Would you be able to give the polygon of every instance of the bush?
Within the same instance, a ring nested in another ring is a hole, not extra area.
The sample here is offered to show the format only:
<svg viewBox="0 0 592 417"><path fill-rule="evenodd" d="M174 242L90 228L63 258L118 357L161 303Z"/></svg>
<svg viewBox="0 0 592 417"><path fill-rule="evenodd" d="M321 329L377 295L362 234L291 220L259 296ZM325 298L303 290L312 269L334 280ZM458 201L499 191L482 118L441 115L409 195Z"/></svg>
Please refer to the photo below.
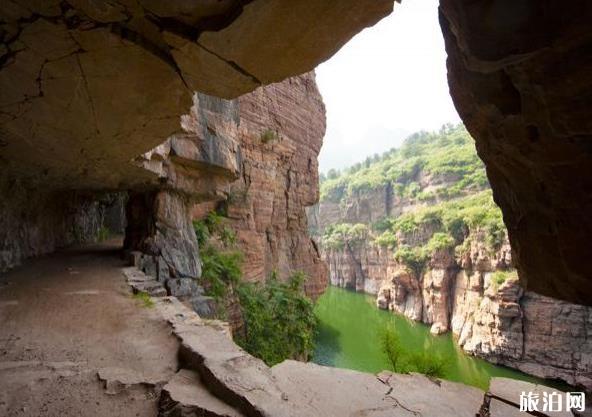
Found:
<svg viewBox="0 0 592 417"><path fill-rule="evenodd" d="M266 129L265 131L261 133L260 138L261 142L265 144L269 143L270 142L275 141L279 139L279 134L275 131L271 129Z"/></svg>
<svg viewBox="0 0 592 417"><path fill-rule="evenodd" d="M241 276L242 253L238 251L223 251L208 243L201 251L200 255L202 262L202 280L207 293L218 300L226 295L228 286L237 284Z"/></svg>
<svg viewBox="0 0 592 417"><path fill-rule="evenodd" d="M504 283L509 280L514 280L519 279L515 270L509 271L504 271L498 270L491 274L490 279L490 284L496 292L500 286Z"/></svg>
<svg viewBox="0 0 592 417"><path fill-rule="evenodd" d="M387 247L392 249L396 247L398 242L398 240L396 236L392 231L388 230L386 230L381 234L374 239L374 243L378 245L383 247Z"/></svg>
<svg viewBox="0 0 592 417"><path fill-rule="evenodd" d="M418 278L422 273L428 259L428 254L426 248L421 246L417 247L411 247L407 245L401 245L394 255L396 261L405 265L411 269L415 273Z"/></svg>
<svg viewBox="0 0 592 417"><path fill-rule="evenodd" d="M381 344L382 350L393 372L401 373L418 372L430 377L445 378L448 370L448 361L431 349L420 352L410 352L404 349L394 329L386 328L381 336Z"/></svg>
<svg viewBox="0 0 592 417"><path fill-rule="evenodd" d="M367 239L369 231L368 227L364 224L359 223L357 224L342 223L335 225L331 225L325 229L322 239L322 243L326 248L342 250L346 244L351 244L355 245L361 243Z"/></svg>
<svg viewBox="0 0 592 417"><path fill-rule="evenodd" d="M292 275L287 283L279 282L274 274L265 284L242 283L237 290L244 317L246 330L244 337L237 337L237 343L248 352L264 361L271 366L289 358L300 359L308 359L313 350L313 338L317 323L313 310L313 305L303 292L302 287L305 277L304 273L299 272Z"/></svg>
<svg viewBox="0 0 592 417"><path fill-rule="evenodd" d="M390 329L386 329L381 336L381 347L393 372L402 373L408 372L408 364L405 359L406 354L401 345L398 337L394 330Z"/></svg>
<svg viewBox="0 0 592 417"><path fill-rule="evenodd" d="M194 221L193 224L194 229L199 247L202 247L210 237L210 232L205 222L206 221Z"/></svg>
<svg viewBox="0 0 592 417"><path fill-rule="evenodd" d="M440 355L432 351L424 351L420 352L417 352L410 355L410 372L417 372L431 377L442 378L446 377L448 366L448 362Z"/></svg>
<svg viewBox="0 0 592 417"><path fill-rule="evenodd" d="M448 249L455 247L455 241L453 237L446 233L438 232L433 235L429 241L426 246L427 253L430 255L439 250Z"/></svg>
<svg viewBox="0 0 592 417"><path fill-rule="evenodd" d="M229 227L223 224L224 217L215 212L210 212L205 219L198 221L194 221L193 224L200 250L200 256L202 263L202 274L201 279L207 294L218 300L225 296L229 286L237 284L241 276L241 266L243 257L241 252L233 249L236 240L236 236L233 230ZM213 237L217 238L220 244L216 245L209 240Z"/></svg>

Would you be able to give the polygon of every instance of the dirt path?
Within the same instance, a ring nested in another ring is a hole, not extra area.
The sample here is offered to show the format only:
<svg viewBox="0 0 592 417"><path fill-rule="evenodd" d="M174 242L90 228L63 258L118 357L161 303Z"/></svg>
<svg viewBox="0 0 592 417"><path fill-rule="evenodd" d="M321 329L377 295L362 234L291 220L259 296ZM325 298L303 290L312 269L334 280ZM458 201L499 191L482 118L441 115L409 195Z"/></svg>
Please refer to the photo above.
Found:
<svg viewBox="0 0 592 417"><path fill-rule="evenodd" d="M154 311L133 298L120 270L124 265L120 258L115 241L104 245L62 252L28 262L26 265L0 277L0 416L155 416L157 397L148 385L136 385L127 390L110 389L108 394L96 374L100 370L105 373L143 374L143 379L149 381L165 381L176 371L178 343L167 325Z"/></svg>

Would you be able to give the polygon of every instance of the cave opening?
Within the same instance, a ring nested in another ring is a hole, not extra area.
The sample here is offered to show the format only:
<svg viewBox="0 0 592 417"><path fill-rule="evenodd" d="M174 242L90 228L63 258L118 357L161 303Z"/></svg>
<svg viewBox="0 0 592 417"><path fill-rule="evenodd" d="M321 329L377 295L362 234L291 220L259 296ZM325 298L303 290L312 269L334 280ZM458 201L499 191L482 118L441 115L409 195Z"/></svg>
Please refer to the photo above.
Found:
<svg viewBox="0 0 592 417"><path fill-rule="evenodd" d="M169 415L197 411L221 415L345 415L357 410L409 409L441 416L440 404L452 405L452 415L487 415L518 402L504 388L521 392L529 381L590 392L592 265L589 255L592 203L589 102L592 95L590 48L591 2L479 0L395 2L396 31L380 31L393 9L393 0L321 2L269 0L204 2L139 0L99 2L10 0L0 5L0 338L0 414L64 414L63 398L69 413L84 415ZM335 53L357 33L378 23L341 50L345 53L365 36L376 37L335 74L324 70L343 57ZM459 385L404 373L416 371L465 383ZM205 395L204 404L184 395L187 388ZM430 20L422 23L413 17L420 8L429 11ZM318 157L326 127L329 122L320 175ZM356 373L339 367L375 372L387 368L400 373ZM440 112L443 102L451 110L450 97L459 114ZM320 321L316 352L312 347L316 320ZM421 43L436 33L438 46ZM290 360L310 359L334 368ZM328 156L345 166L327 167ZM375 49L385 62L371 62ZM342 120L342 128L334 129L335 115ZM336 98L325 88L333 81Z"/></svg>

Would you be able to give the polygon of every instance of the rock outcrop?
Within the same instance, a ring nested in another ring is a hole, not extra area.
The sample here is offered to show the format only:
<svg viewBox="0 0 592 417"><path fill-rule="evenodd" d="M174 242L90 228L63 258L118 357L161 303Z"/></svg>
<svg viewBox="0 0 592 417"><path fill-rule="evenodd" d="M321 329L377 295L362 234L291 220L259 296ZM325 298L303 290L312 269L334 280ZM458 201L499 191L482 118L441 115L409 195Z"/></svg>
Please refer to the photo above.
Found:
<svg viewBox="0 0 592 417"><path fill-rule="evenodd" d="M307 294L313 297L320 295L327 285L327 271L315 244L308 235L305 207L315 204L318 199L318 165L317 158L325 131L325 109L312 72L261 88L238 99L238 151L240 155L239 179L219 190L219 194L227 196L224 205L229 220L228 225L236 232L238 248L244 254L243 279L250 281L263 281L274 272L283 280L296 271L302 271L309 277L304 286ZM216 202L194 205L194 217L199 218L215 207ZM194 109L191 119L198 117Z"/></svg>
<svg viewBox="0 0 592 417"><path fill-rule="evenodd" d="M418 374L403 375L385 371L376 375L288 360L270 368L238 347L229 336L228 330L221 322L204 320L173 297L154 298L155 308L171 326L173 333L180 341L180 359L182 367L163 388L159 404L159 417L205 415L225 417L269 417L274 416L297 417L338 416L405 417L420 416L433 417L473 417L477 415L513 415L518 409L517 395L519 391L507 390L509 386L528 392L558 392L552 388L493 377L489 393L458 383L429 378ZM135 276L142 273L129 269L128 274ZM543 416L558 415L542 412ZM566 411L565 416L573 415Z"/></svg>
<svg viewBox="0 0 592 417"><path fill-rule="evenodd" d="M533 1L509 3L501 0L476 2L440 0L440 20L448 55L448 76L451 94L460 115L476 142L478 152L485 164L496 202L501 206L515 256L514 261L525 290L590 306L592 299L592 260L589 255L589 244L592 233L592 157L589 146L592 135L592 121L588 115L592 94L592 61L588 59L592 38L589 22L592 17L592 7L589 2L577 1L568 5L560 1L541 2Z"/></svg>
<svg viewBox="0 0 592 417"><path fill-rule="evenodd" d="M349 2L329 5L300 1L287 5L279 1L226 1L189 4L183 1L159 2L150 0L101 2L8 0L0 8L0 156L2 213L7 222L0 225L3 259L0 271L19 263L23 258L45 253L75 241L71 235L72 211L88 211L83 198L74 199L78 207L67 208L68 194L84 195L90 206L105 191L132 191L131 203L146 211L135 219L136 208L129 208L127 248L144 250L164 272L168 268L173 278L199 275L195 240L192 236L187 214L192 203L221 197L212 193L237 178L237 130L237 101L226 101L203 94L198 96L200 104L199 132L188 136L182 133L179 118L191 107L191 97L195 90L220 97L233 98L262 86L310 70L330 56L361 29L377 22L392 11L393 1ZM25 206L27 200L39 203L39 210ZM292 245L310 249L296 237ZM181 255L189 257L187 265L179 265ZM21 242L12 242L17 233ZM170 202L170 211L162 206Z"/></svg>
<svg viewBox="0 0 592 417"><path fill-rule="evenodd" d="M512 251L507 240L494 252L485 244L486 234L479 229L470 231L463 251L439 250L433 253L426 263L425 268L419 271L395 260L395 251L375 243L370 235L365 241L348 242L340 249L321 247L322 256L329 266L331 284L375 295L377 306L430 325L432 333L452 331L459 345L465 352L482 357L492 362L512 367L542 378L557 379L592 390L592 346L589 337L592 327L590 319L592 308L562 301L523 290L512 270ZM310 212L313 219L311 224L326 228L332 219L345 219L356 222L380 219L385 213L383 203L387 192L383 189L383 194L373 193L374 201L361 201L342 204L337 212L333 207L322 204ZM433 232L428 224L407 235L398 236L399 242L423 243ZM400 213L417 209L416 204L395 209ZM364 205L378 208L378 213L357 210Z"/></svg>
<svg viewBox="0 0 592 417"><path fill-rule="evenodd" d="M200 2L139 0L134 2L118 0L107 2L6 0L0 9L0 168L4 177L33 190L124 190L158 186L158 175L130 165L130 161L162 143L179 129L178 118L189 107L193 90L229 99L314 68L364 27L370 26L392 11L393 0L323 3L300 0L287 3L277 0ZM592 87L586 55L590 44L589 22L592 11L587 1L574 2L567 7L558 1L542 4L532 1L509 6L503 1L470 3L441 0L440 16L449 59L449 78L452 96L484 159L495 195L504 213L524 288L582 304L590 304L592 265L586 251L592 228L590 221L591 164L588 148L591 125L586 112ZM35 247L30 253L44 251Z"/></svg>
<svg viewBox="0 0 592 417"><path fill-rule="evenodd" d="M7 0L1 6L0 86L2 169L40 184L53 184L62 188L127 188L153 181L154 177L130 168L129 161L158 145L179 129L178 118L190 107L193 90L225 98L233 98L267 84L309 71L336 52L342 45L363 28L372 25L392 11L393 2L389 0L366 2L352 1L324 4L299 0L288 5L280 1L252 1L188 2L177 0L164 3L152 0L99 2L51 0L47 1Z"/></svg>

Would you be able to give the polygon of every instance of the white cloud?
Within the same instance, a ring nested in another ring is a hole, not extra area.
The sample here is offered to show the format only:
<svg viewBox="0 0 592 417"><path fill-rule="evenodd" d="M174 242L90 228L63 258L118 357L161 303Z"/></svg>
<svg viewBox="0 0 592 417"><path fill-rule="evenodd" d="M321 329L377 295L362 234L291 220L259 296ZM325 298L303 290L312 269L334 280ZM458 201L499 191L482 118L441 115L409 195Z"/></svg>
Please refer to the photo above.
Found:
<svg viewBox="0 0 592 417"><path fill-rule="evenodd" d="M437 0L414 0L395 4L395 11L372 28L366 29L347 44L332 58L317 68L317 80L327 108L328 128L320 158L320 169L324 172L331 168L341 168L375 153L397 146L405 136L415 131L438 129L443 123L460 121L449 95L446 74L444 43L438 21Z"/></svg>

